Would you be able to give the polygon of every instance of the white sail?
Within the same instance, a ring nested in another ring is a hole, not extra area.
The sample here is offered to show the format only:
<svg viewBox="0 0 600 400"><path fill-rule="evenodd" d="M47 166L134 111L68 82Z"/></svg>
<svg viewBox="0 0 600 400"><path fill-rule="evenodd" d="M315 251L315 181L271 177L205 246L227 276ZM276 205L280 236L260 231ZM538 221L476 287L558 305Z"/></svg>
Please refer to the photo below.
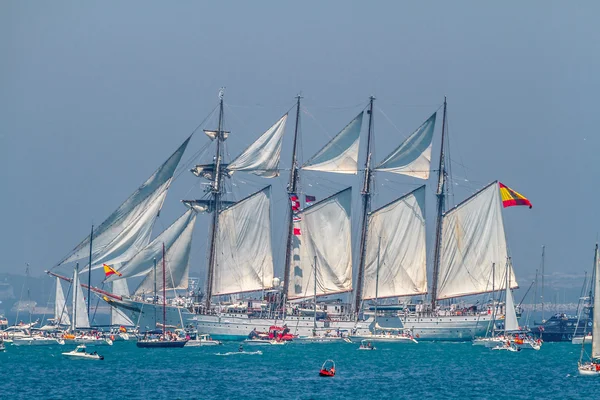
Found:
<svg viewBox="0 0 600 400"><path fill-rule="evenodd" d="M497 282L502 282L504 275L502 266L506 265L508 255L501 209L500 193L496 181L489 185L456 207L450 210L443 216L440 260L438 280L438 299L442 299L488 292L493 291L492 278ZM509 265L511 288L518 287L512 267ZM491 278L493 269L495 277Z"/></svg>
<svg viewBox="0 0 600 400"><path fill-rule="evenodd" d="M596 256L595 272L594 293L594 299L592 337L592 359L600 359L600 258L598 252Z"/></svg>
<svg viewBox="0 0 600 400"><path fill-rule="evenodd" d="M116 307L111 307L111 326L134 326L134 323L132 321L123 311ZM123 296L128 296L130 295L126 279L117 280L112 283L112 293L116 295Z"/></svg>
<svg viewBox="0 0 600 400"><path fill-rule="evenodd" d="M506 332L515 331L519 330L519 327L513 299L512 290L510 289L509 272L510 270L508 262L505 275L505 280L504 284L506 296L505 303L505 313L504 328Z"/></svg>
<svg viewBox="0 0 600 400"><path fill-rule="evenodd" d="M357 174L358 169L357 165L359 146L359 142L363 116L363 111L341 131L328 143L301 167L305 170L331 172L349 174Z"/></svg>
<svg viewBox="0 0 600 400"><path fill-rule="evenodd" d="M213 283L213 295L218 295L256 291L271 288L273 279L273 263L271 241L271 217L270 213L271 195L271 190L269 186L264 189L255 193L220 212L218 218L218 233L215 250L216 256Z"/></svg>
<svg viewBox="0 0 600 400"><path fill-rule="evenodd" d="M314 281L314 258L317 257L317 296L352 291L351 207L351 188L348 188L305 209L298 213L299 221L294 223L295 234L292 241L293 253L290 269L290 276L284 278L290 281L288 293L289 299L315 296Z"/></svg>
<svg viewBox="0 0 600 400"><path fill-rule="evenodd" d="M369 214L364 277L363 299L382 298L423 294L427 292L425 216L425 185L416 190ZM377 266L379 252L379 269ZM378 290L376 295L376 281Z"/></svg>
<svg viewBox="0 0 600 400"><path fill-rule="evenodd" d="M190 211L193 215L189 216L187 225L169 246L165 242L166 254L164 281L166 290L187 290L190 264L189 264L194 226L197 213ZM153 292L155 287L160 292L163 292L163 271L162 252L157 258L156 281L156 287L155 280L154 268L147 273L145 278L136 289L135 294L140 295L140 294Z"/></svg>
<svg viewBox="0 0 600 400"><path fill-rule="evenodd" d="M183 284L187 285L188 264L193 229L197 214L193 209L188 209L185 213L128 262L119 269L120 276L114 274L107 278L107 283L121 279L143 276L146 277L136 291L136 295L145 290L146 294L154 291L154 265L155 259L157 264L157 283L162 291L162 253L164 244L167 257L167 289L180 288Z"/></svg>
<svg viewBox="0 0 600 400"><path fill-rule="evenodd" d="M75 329L88 328L90 327L89 319L87 311L87 308L81 285L80 286L79 278L77 272L75 272L72 283L73 291L73 309L75 315L72 322Z"/></svg>
<svg viewBox="0 0 600 400"><path fill-rule="evenodd" d="M124 262L131 258L149 242L154 222L161 208L165 198L176 168L189 142L189 137L158 169L147 181L143 184L115 211L99 226L94 230L93 237L92 260L93 269L101 267L103 263L110 264L116 264ZM89 237L87 237L65 258L58 265L82 259L86 259L89 255ZM81 272L88 271L86 267Z"/></svg>
<svg viewBox="0 0 600 400"><path fill-rule="evenodd" d="M69 325L71 324L66 305L66 302L61 283L59 278L57 276L56 281L55 309L54 315L54 319L56 324L63 325Z"/></svg>
<svg viewBox="0 0 600 400"><path fill-rule="evenodd" d="M267 178L275 177L279 175L279 165L281 150L283 136L288 115L286 114L279 120L227 166L227 171L243 171L252 173Z"/></svg>
<svg viewBox="0 0 600 400"><path fill-rule="evenodd" d="M375 170L380 171L386 171L410 176L423 179L429 179L432 142L435 125L436 113L435 113L413 133L396 149L383 160L380 164L376 166Z"/></svg>

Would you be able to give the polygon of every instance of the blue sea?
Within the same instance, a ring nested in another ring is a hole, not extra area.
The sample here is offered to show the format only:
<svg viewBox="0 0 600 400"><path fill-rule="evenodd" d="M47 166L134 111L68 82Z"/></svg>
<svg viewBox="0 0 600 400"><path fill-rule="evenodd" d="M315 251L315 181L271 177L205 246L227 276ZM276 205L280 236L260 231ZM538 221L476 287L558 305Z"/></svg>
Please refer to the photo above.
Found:
<svg viewBox="0 0 600 400"><path fill-rule="evenodd" d="M600 394L600 378L579 376L576 369L581 347L567 343L545 343L540 351L524 350L518 353L491 350L465 343L422 342L418 344L390 344L378 343L376 351L358 351L358 343L312 344L291 344L283 346L245 346L246 351L262 350L263 354L237 354L239 342L226 342L223 346L174 349L138 349L134 342L117 342L113 345L94 348L106 358L102 361L65 359L60 352L73 350L73 345L46 347L20 347L8 345L6 352L0 354L2 398L19 399L308 399L571 399L596 399ZM320 378L317 373L326 359L335 360L337 372L334 378Z"/></svg>

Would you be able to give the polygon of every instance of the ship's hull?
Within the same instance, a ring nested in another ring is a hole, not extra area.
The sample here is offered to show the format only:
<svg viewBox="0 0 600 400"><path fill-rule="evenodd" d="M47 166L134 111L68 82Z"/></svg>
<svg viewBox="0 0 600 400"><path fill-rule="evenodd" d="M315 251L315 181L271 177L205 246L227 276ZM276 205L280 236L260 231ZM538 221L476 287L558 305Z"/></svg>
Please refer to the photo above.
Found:
<svg viewBox="0 0 600 400"><path fill-rule="evenodd" d="M290 330L290 334L307 337L313 335L314 323L314 318L298 316L289 316L284 320L280 319L260 318L250 318L244 314L223 314L219 315L195 315L192 320L198 332L209 334L215 339L222 340L243 340L247 338L251 331L255 329L260 332L267 332L271 326L281 326L285 324ZM372 320L358 322L350 321L317 321L317 334L327 332L334 332L338 330L356 331L359 334L369 334L369 330Z"/></svg>
<svg viewBox="0 0 600 400"><path fill-rule="evenodd" d="M487 315L449 316L410 316L403 318L404 327L411 331L412 335L419 341L471 341L474 337L483 336L492 326L492 317ZM386 321L379 319L379 324L384 328Z"/></svg>
<svg viewBox="0 0 600 400"><path fill-rule="evenodd" d="M126 299L119 300L113 299L107 299L109 304L123 312L136 325L142 330L152 330L157 327L157 323L162 326L163 322L163 308L162 304L155 304L142 302ZM182 327L188 324L193 315L186 308L169 305L165 307L166 326Z"/></svg>

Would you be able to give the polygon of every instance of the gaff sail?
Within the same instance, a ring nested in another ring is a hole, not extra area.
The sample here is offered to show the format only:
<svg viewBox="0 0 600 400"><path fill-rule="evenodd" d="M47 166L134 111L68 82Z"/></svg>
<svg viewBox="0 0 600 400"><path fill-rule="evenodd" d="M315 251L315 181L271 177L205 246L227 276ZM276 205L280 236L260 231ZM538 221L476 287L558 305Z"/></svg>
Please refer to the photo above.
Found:
<svg viewBox="0 0 600 400"><path fill-rule="evenodd" d="M508 255L503 221L501 211L501 203L497 182L493 182L454 208L445 213L442 219L442 233L440 262L438 280L438 299L443 299L461 296L485 293L493 290L492 279L501 283L505 274L501 266L506 265ZM509 265L511 288L518 287L512 267ZM495 276L491 277L493 269Z"/></svg>
<svg viewBox="0 0 600 400"><path fill-rule="evenodd" d="M289 280L288 299L307 297L315 296L315 284L314 259L317 258L316 283L316 296L346 292L352 290L351 216L352 189L348 188L306 208L298 213L299 220L294 223L294 230L295 234L292 241L292 254L290 270L290 276L284 278Z"/></svg>
<svg viewBox="0 0 600 400"><path fill-rule="evenodd" d="M369 214L366 256L364 277L363 299L405 296L422 294L427 293L425 216L425 185L389 204L382 207Z"/></svg>

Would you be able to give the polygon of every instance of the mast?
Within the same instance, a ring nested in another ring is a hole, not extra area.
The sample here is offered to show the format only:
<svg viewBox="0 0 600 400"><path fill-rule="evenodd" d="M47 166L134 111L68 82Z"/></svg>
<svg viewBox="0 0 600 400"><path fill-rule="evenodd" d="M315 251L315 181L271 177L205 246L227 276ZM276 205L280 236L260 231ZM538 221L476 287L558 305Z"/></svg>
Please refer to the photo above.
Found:
<svg viewBox="0 0 600 400"><path fill-rule="evenodd" d="M440 260L441 244L442 221L445 205L445 182L446 178L445 161L445 151L444 151L446 128L446 118L447 102L445 96L444 103L441 145L438 173L437 204L436 231L434 257L434 261L432 279L431 306L433 313L436 308L438 284L438 280Z"/></svg>
<svg viewBox="0 0 600 400"><path fill-rule="evenodd" d="M495 318L496 314L497 303L495 299L495 263L492 263L492 308L493 306L492 313L492 337L494 337ZM488 328L489 330L489 326L488 324ZM487 337L487 332L486 335Z"/></svg>
<svg viewBox="0 0 600 400"><path fill-rule="evenodd" d="M589 310L589 314L588 319L593 320L594 307L595 301L595 297L594 292L595 294L596 274L596 265L598 261L598 244L596 244L595 248L594 263L594 267L592 271L591 282L590 281L589 302L590 305ZM585 335L585 329L584 332Z"/></svg>
<svg viewBox="0 0 600 400"><path fill-rule="evenodd" d="M218 228L218 219L219 205L221 194L221 168L222 154L221 143L224 139L223 128L223 119L224 111L223 107L224 87L219 92L219 117L218 128L216 136L216 152L214 162L214 172L213 183L211 189L214 204L213 211L212 230L210 246L209 259L206 294L206 302L205 304L207 312L210 308L212 295L212 291L214 272L216 261L215 247L217 238Z"/></svg>
<svg viewBox="0 0 600 400"><path fill-rule="evenodd" d="M313 329L313 336L316 336L316 331L317 325L316 321L317 315L317 258L315 255L314 260L314 308Z"/></svg>
<svg viewBox="0 0 600 400"><path fill-rule="evenodd" d="M545 321L544 316L544 277L545 257L545 245L542 245L542 252L541 273L541 305L542 323L546 322Z"/></svg>
<svg viewBox="0 0 600 400"><path fill-rule="evenodd" d="M165 247L163 242L162 251L163 275L163 336L165 335L166 329L166 278L165 257Z"/></svg>
<svg viewBox="0 0 600 400"><path fill-rule="evenodd" d="M90 236L89 257L88 278L88 292L87 296L88 302L87 307L88 317L90 313L91 298L90 295L91 280L92 258L92 247L93 237L94 225L92 225Z"/></svg>
<svg viewBox="0 0 600 400"><path fill-rule="evenodd" d="M367 233L368 214L370 210L372 172L371 159L371 145L373 133L373 103L375 99L375 96L370 96L370 101L368 113L369 115L369 120L367 142L367 149L365 165L365 171L362 194L363 198L363 208L361 230L360 252L359 267L357 276L357 280L355 304L354 306L356 315L359 314L361 306L364 277L365 260Z"/></svg>
<svg viewBox="0 0 600 400"><path fill-rule="evenodd" d="M153 260L154 264L154 291L153 302L151 303L156 304L157 302L157 272L156 274L157 262L156 258L155 256ZM154 308L154 317L155 323L157 319L156 310L156 306L152 308Z"/></svg>
<svg viewBox="0 0 600 400"><path fill-rule="evenodd" d="M297 157L297 141L299 129L300 111L300 101L302 97L299 94L297 97L295 129L293 144L292 161L288 186L288 204L289 202L289 196L296 193L299 176ZM282 306L285 307L285 300L287 297L289 286L289 280L291 259L293 232L293 215L294 213L291 207L288 207L288 231L286 245L286 257L284 267L284 279L282 300Z"/></svg>
<svg viewBox="0 0 600 400"><path fill-rule="evenodd" d="M78 278L78 271L79 263L76 263L74 277L72 285L73 287L72 308L72 314L73 312L71 328L73 332L75 331L76 327L77 301L77 291L78 293L77 287L79 279Z"/></svg>
<svg viewBox="0 0 600 400"><path fill-rule="evenodd" d="M376 279L375 294L375 314L374 319L375 325L375 329L377 329L377 324L378 302L378 284L379 280L380 258L380 252L381 236L379 239L377 257Z"/></svg>

